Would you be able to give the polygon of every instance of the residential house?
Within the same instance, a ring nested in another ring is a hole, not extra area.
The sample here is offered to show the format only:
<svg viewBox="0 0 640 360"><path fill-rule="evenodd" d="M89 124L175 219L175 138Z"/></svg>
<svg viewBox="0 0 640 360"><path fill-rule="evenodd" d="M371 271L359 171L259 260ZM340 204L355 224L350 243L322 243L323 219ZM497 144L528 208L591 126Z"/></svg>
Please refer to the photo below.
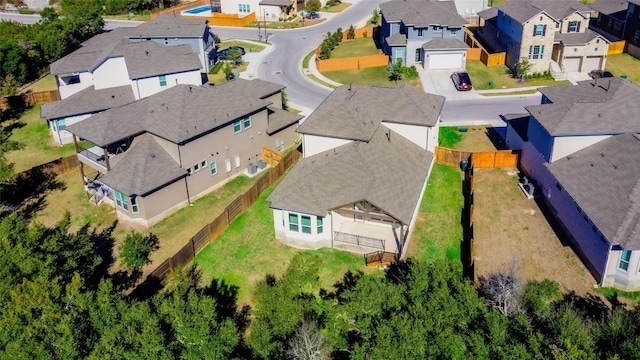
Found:
<svg viewBox="0 0 640 360"><path fill-rule="evenodd" d="M640 143L636 134L640 133L640 119L636 116L640 110L640 88L625 79L615 78L606 78L582 82L575 86L558 86L538 89L544 94L540 105L526 107L528 114L509 117L506 135L507 146L522 150L520 166L524 173L532 179L551 212L565 231L575 250L600 285L616 287L627 290L640 290L640 243L638 233L638 221L640 210L637 206L640 175L637 153L640 148Z"/></svg>
<svg viewBox="0 0 640 360"><path fill-rule="evenodd" d="M542 72L549 71L557 78L565 78L567 72L588 72L592 70L604 70L609 41L602 36L588 29L592 9L574 0L512 0L478 13L484 25L478 31L478 35L494 52L506 52L505 65L515 71L517 63L524 57L532 64L530 72Z"/></svg>
<svg viewBox="0 0 640 360"><path fill-rule="evenodd" d="M304 0L243 0L239 1L231 0L221 0L221 12L224 14L236 14L240 17L244 17L252 13L256 13L256 18L269 21L277 21L282 18L285 18L298 12L304 10Z"/></svg>
<svg viewBox="0 0 640 360"><path fill-rule="evenodd" d="M424 93L405 85L394 88L349 85L337 87L297 130L302 136L304 158L296 164L267 199L273 211L275 236L286 244L302 248L317 249L323 247L335 248L358 253L387 252L399 255L406 249L433 162L433 152L438 140L439 118L445 97Z"/></svg>
<svg viewBox="0 0 640 360"><path fill-rule="evenodd" d="M389 55L391 62L401 61L408 66L421 64L424 69L464 69L466 65L466 54L468 46L464 42L464 28L467 24L466 20L459 15L453 1L420 0L393 0L381 4L380 7L382 20L381 25L380 38L384 53Z"/></svg>
<svg viewBox="0 0 640 360"><path fill-rule="evenodd" d="M122 106L112 108L66 128L74 135L82 178L88 186L114 203L119 220L150 225L223 184L230 179L253 169L251 165L260 162L263 148L273 148L293 145L296 138L295 128L301 116L283 110L281 95L284 86L264 81L236 79L222 85L213 87L199 87L191 85L178 85L150 96ZM93 143L93 147L82 151L77 147L77 137Z"/></svg>
<svg viewBox="0 0 640 360"><path fill-rule="evenodd" d="M76 123L107 109L123 105L151 95L178 84L189 84L198 86L202 84L199 61L188 45L167 47L150 41L135 44L122 38L109 53L102 54L103 60L86 72L92 76L86 83L92 82L92 85L66 96L62 100L46 104L41 107L41 117L47 120L55 142L59 144L71 143L72 134L65 130L66 126ZM51 69L57 69L58 64L54 63Z"/></svg>
<svg viewBox="0 0 640 360"><path fill-rule="evenodd" d="M637 58L640 58L640 0L627 0L628 2L627 16L624 30L624 34L623 38L628 42L625 51Z"/></svg>
<svg viewBox="0 0 640 360"><path fill-rule="evenodd" d="M592 9L596 11L597 15L592 17L590 23L591 28L606 37L611 41L618 41L623 37L625 22L626 22L628 3L626 0L600 0L588 6Z"/></svg>

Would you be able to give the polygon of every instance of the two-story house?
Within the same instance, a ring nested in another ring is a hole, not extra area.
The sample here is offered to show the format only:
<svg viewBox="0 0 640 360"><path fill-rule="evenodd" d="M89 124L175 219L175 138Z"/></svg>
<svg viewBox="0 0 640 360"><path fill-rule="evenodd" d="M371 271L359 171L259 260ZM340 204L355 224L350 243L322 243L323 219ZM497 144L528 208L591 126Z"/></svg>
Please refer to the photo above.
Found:
<svg viewBox="0 0 640 360"><path fill-rule="evenodd" d="M635 57L640 59L640 0L627 0L628 4L626 20L624 28L624 34L623 38L627 41L626 53L627 52Z"/></svg>
<svg viewBox="0 0 640 360"><path fill-rule="evenodd" d="M62 100L46 104L41 107L41 117L47 120L55 142L59 144L71 143L72 134L65 130L66 126L76 123L107 109L132 102L179 84L189 84L198 86L202 84L199 60L188 45L174 46L170 47L161 45L151 41L133 43L121 38L111 51L102 54L103 59L85 73L92 76L84 84L93 84L61 99ZM52 69L58 69L58 64L52 64Z"/></svg>
<svg viewBox="0 0 640 360"><path fill-rule="evenodd" d="M464 28L467 24L466 20L459 15L453 1L420 0L394 0L380 4L382 23L381 24L380 39L384 53L389 55L391 63L400 60L407 66L421 64L424 69L464 69L466 65L466 54L468 46L464 42Z"/></svg>
<svg viewBox="0 0 640 360"><path fill-rule="evenodd" d="M640 290L640 207L640 170L638 152L640 148L640 119L636 116L640 110L640 88L625 79L608 78L581 82L576 86L558 86L539 89L543 95L541 104L526 107L527 113L509 119L506 135L507 145L514 149L522 149L520 167L535 183L541 196L567 235L577 253L600 285L616 287L627 290Z"/></svg>
<svg viewBox="0 0 640 360"><path fill-rule="evenodd" d="M591 28L607 37L610 41L617 41L622 39L627 15L628 3L626 0L600 0L588 6L596 12L595 16L592 16L590 23Z"/></svg>
<svg viewBox="0 0 640 360"><path fill-rule="evenodd" d="M132 103L110 109L66 128L73 134L81 165L80 170L84 182L99 195L107 195L96 200L113 201L119 219L148 226L216 188L232 178L248 171L261 160L262 147L273 148L292 145L297 137L295 129L301 116L282 110L281 85L259 80L236 79L222 85L213 87L199 87L191 85L178 85ZM77 146L78 137L95 144L92 148L81 151Z"/></svg>
<svg viewBox="0 0 640 360"><path fill-rule="evenodd" d="M302 136L304 158L295 165L267 199L273 211L275 236L286 244L302 248L317 249L323 247L335 248L358 253L385 252L401 255L406 248L433 162L433 151L437 145L440 114L445 97L421 92L409 86L401 86L394 88L344 85L335 89L297 130Z"/></svg>
<svg viewBox="0 0 640 360"><path fill-rule="evenodd" d="M221 12L224 14L236 14L240 17L246 16L252 13L255 13L257 19L269 21L278 21L278 20L295 14L300 11L304 10L305 2L304 0L242 0L238 1L234 0L220 0L221 8Z"/></svg>
<svg viewBox="0 0 640 360"><path fill-rule="evenodd" d="M602 36L588 29L592 9L574 0L512 0L479 13L483 25L478 32L478 36L497 52L506 52L505 65L515 71L517 63L524 57L532 64L530 72L542 72L549 71L558 78L565 77L567 72L588 72L594 70L604 70L609 41Z"/></svg>

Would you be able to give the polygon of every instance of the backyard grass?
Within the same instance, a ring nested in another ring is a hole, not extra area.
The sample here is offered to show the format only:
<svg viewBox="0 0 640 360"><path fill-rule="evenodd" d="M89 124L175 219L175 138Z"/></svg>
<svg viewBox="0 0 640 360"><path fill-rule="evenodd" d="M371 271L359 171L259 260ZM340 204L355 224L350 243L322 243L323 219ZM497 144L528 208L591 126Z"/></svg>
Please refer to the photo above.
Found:
<svg viewBox="0 0 640 360"><path fill-rule="evenodd" d="M208 79L208 83L211 84L219 85L227 82L224 71L224 66L226 66L227 65L223 65L223 69L222 67L217 74L213 74L211 73L207 74ZM233 65L230 64L231 69L240 72L246 71L247 67L248 67L248 63L244 62L243 63L234 68Z"/></svg>
<svg viewBox="0 0 640 360"><path fill-rule="evenodd" d="M389 73L386 66L380 66L382 67L377 67L361 69L322 72L322 74L328 78L342 84L352 84L367 85L393 87L397 84L394 81L389 81ZM405 76L398 84L403 83L409 84L421 91L423 91L419 77L415 79L407 80Z"/></svg>
<svg viewBox="0 0 640 360"><path fill-rule="evenodd" d="M636 301L640 299L640 291L628 292L609 287L598 287L600 288L595 288L595 292L603 295L607 298L610 299L614 297L623 298L631 300L636 300Z"/></svg>
<svg viewBox="0 0 640 360"><path fill-rule="evenodd" d="M14 172L18 173L38 165L43 164L56 159L69 156L75 154L74 144L69 144L62 146L54 144L46 121L40 118L40 106L38 105L24 112L19 119L9 122L9 126L16 126L13 130L10 138L15 141L23 145L22 149L9 152L6 156L9 162L14 163ZM87 144L81 144L83 147Z"/></svg>
<svg viewBox="0 0 640 360"><path fill-rule="evenodd" d="M272 186L259 197L258 201L234 220L226 231L197 254L194 262L201 268L203 275L203 283L208 284L214 279L222 280L226 283L239 287L238 303L250 303L250 293L255 283L263 279L268 274L279 276L283 273L290 260L297 252L302 251L283 244L275 238L272 211L265 199L276 186ZM328 290L348 270L357 270L372 272L376 270L366 268L362 256L356 255L341 251L329 249L323 249L315 251L309 251L322 257L323 263L320 273L320 286Z"/></svg>
<svg viewBox="0 0 640 360"><path fill-rule="evenodd" d="M430 262L445 258L456 261L460 260L460 242L462 238L462 228L460 224L460 213L463 205L461 172L458 168L439 164L434 164L420 207L414 230L411 238L407 255L412 258L423 261Z"/></svg>
<svg viewBox="0 0 640 360"><path fill-rule="evenodd" d="M447 148L454 148L456 144L457 144L462 140L463 134L459 131L460 127L450 126L440 126L439 129L439 134L438 138L439 142L439 146Z"/></svg>
<svg viewBox="0 0 640 360"><path fill-rule="evenodd" d="M366 37L368 38L360 38L341 42L331 53L331 58L342 58L357 57L362 56L373 55L381 53L382 51L376 48L376 44L372 38Z"/></svg>
<svg viewBox="0 0 640 360"><path fill-rule="evenodd" d="M217 46L220 50L228 48L232 46L239 46L244 48L247 53L252 52L260 52L264 50L266 46L256 44L252 42L248 42L240 40L229 40L227 41L223 41Z"/></svg>
<svg viewBox="0 0 640 360"><path fill-rule="evenodd" d="M326 20L327 19L322 18L316 19L304 19L304 23L301 17L296 17L293 21L275 21L271 22L267 21L266 23L262 21L256 21L252 22L245 26L246 27L260 28L264 29L265 25L269 29L291 29L318 24Z"/></svg>
<svg viewBox="0 0 640 360"><path fill-rule="evenodd" d="M572 83L568 81L542 80L529 80L522 82L512 77L509 69L505 66L498 66L488 67L479 60L469 60L466 64L466 69L471 79L473 86L476 90L498 89L505 88L512 88L536 86L570 85Z"/></svg>
<svg viewBox="0 0 640 360"><path fill-rule="evenodd" d="M637 85L640 85L640 60L635 58L627 53L623 54L609 55L608 54L606 64L606 69L616 76L626 75L628 80L629 80Z"/></svg>
<svg viewBox="0 0 640 360"><path fill-rule="evenodd" d="M56 82L54 76L49 74L32 83L21 91L21 93L30 92L37 92L53 90L57 90Z"/></svg>
<svg viewBox="0 0 640 360"><path fill-rule="evenodd" d="M338 13L348 8L353 4L350 3L342 2L337 5L330 7L325 10L327 12L334 13Z"/></svg>

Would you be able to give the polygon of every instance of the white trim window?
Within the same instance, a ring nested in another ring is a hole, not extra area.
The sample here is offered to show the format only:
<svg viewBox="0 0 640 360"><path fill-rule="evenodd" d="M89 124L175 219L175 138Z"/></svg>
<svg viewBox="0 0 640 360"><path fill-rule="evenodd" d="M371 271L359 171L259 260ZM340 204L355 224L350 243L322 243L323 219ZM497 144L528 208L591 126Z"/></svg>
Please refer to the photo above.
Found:
<svg viewBox="0 0 640 360"><path fill-rule="evenodd" d="M544 55L544 45L533 45L529 47L529 54L528 58L534 60L539 59L543 59Z"/></svg>
<svg viewBox="0 0 640 360"><path fill-rule="evenodd" d="M570 21L568 24L568 32L579 32L580 28L580 22L578 21Z"/></svg>
<svg viewBox="0 0 640 360"><path fill-rule="evenodd" d="M619 259L618 269L626 272L628 270L631 257L631 250L623 250L620 255L620 261Z"/></svg>
<svg viewBox="0 0 640 360"><path fill-rule="evenodd" d="M240 167L241 163L241 160L239 155L234 156L235 166L236 168Z"/></svg>
<svg viewBox="0 0 640 360"><path fill-rule="evenodd" d="M242 13L247 13L251 12L250 9L250 5L248 4L239 4L239 12Z"/></svg>
<svg viewBox="0 0 640 360"><path fill-rule="evenodd" d="M211 175L216 175L217 173L217 166L216 161L211 161L210 165L210 169Z"/></svg>
<svg viewBox="0 0 640 360"><path fill-rule="evenodd" d="M242 131L242 127L241 122L242 121L238 120L233 123L234 134L235 132L236 134Z"/></svg>
<svg viewBox="0 0 640 360"><path fill-rule="evenodd" d="M160 87L166 87L167 85L167 79L166 75L160 75L159 78L159 83Z"/></svg>
<svg viewBox="0 0 640 360"><path fill-rule="evenodd" d="M201 170L207 167L207 160L204 160L200 162L195 164L187 169L188 174L192 174Z"/></svg>
<svg viewBox="0 0 640 360"><path fill-rule="evenodd" d="M288 212L289 231L296 232L300 232L304 234L322 234L323 230L323 218L317 216L316 218L315 233L312 228L314 228L311 215L307 215Z"/></svg>
<svg viewBox="0 0 640 360"><path fill-rule="evenodd" d="M231 160L229 159L227 159L225 164L226 166L226 173L231 172L232 168L231 164Z"/></svg>
<svg viewBox="0 0 640 360"><path fill-rule="evenodd" d="M418 29L417 30L417 38L423 38L424 34L424 29L420 28Z"/></svg>
<svg viewBox="0 0 640 360"><path fill-rule="evenodd" d="M250 115L243 117L243 127L245 130L251 127L252 126L251 117Z"/></svg>
<svg viewBox="0 0 640 360"><path fill-rule="evenodd" d="M546 25L542 24L538 24L534 25L534 32L533 36L545 36L546 30Z"/></svg>
<svg viewBox="0 0 640 360"><path fill-rule="evenodd" d="M139 205L137 199L138 198L134 195L130 197L132 212L135 213L139 213Z"/></svg>
<svg viewBox="0 0 640 360"><path fill-rule="evenodd" d="M127 211L128 211L128 201L127 196L120 192L114 189L114 197L116 205L117 206Z"/></svg>
<svg viewBox="0 0 640 360"><path fill-rule="evenodd" d="M323 218L321 217L317 217L316 226L316 233L318 234L322 234L323 232Z"/></svg>

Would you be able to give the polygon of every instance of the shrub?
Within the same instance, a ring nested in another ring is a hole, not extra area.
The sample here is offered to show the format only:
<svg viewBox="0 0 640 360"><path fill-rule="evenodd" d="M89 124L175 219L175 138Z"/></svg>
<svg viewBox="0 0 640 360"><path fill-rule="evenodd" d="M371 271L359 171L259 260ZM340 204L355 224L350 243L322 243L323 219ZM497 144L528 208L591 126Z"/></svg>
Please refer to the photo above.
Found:
<svg viewBox="0 0 640 360"><path fill-rule="evenodd" d="M222 61L218 61L215 65L210 71L211 74L218 74L220 70L221 69L222 69L224 62Z"/></svg>
<svg viewBox="0 0 640 360"><path fill-rule="evenodd" d="M353 25L350 25L350 26L347 33L347 38L348 40L352 40L355 39L355 29Z"/></svg>
<svg viewBox="0 0 640 360"><path fill-rule="evenodd" d="M415 66L413 64L412 66L404 68L404 74L406 75L407 79L416 79L418 76L418 72Z"/></svg>

